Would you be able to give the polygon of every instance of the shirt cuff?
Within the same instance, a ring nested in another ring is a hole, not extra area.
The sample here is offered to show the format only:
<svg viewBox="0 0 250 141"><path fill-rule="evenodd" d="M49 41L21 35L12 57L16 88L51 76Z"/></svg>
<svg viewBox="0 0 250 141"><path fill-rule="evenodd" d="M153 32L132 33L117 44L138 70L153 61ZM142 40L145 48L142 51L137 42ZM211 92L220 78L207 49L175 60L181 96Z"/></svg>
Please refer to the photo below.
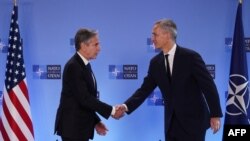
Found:
<svg viewBox="0 0 250 141"><path fill-rule="evenodd" d="M127 112L128 112L128 108L126 104L121 104L125 107L126 111Z"/></svg>
<svg viewBox="0 0 250 141"><path fill-rule="evenodd" d="M112 108L111 114L112 116L116 114L115 113L116 111L114 105Z"/></svg>

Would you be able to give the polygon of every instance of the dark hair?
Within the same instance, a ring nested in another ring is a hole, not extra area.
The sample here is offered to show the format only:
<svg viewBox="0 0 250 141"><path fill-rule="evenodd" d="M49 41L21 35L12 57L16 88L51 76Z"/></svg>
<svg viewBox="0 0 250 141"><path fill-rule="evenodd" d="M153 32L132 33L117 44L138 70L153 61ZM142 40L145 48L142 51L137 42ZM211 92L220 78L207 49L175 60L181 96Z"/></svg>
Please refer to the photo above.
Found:
<svg viewBox="0 0 250 141"><path fill-rule="evenodd" d="M75 48L77 52L80 48L80 44L83 43L88 43L89 40L93 37L97 35L98 33L94 30L83 28L82 28L78 30L75 36L75 40L74 38L75 44Z"/></svg>

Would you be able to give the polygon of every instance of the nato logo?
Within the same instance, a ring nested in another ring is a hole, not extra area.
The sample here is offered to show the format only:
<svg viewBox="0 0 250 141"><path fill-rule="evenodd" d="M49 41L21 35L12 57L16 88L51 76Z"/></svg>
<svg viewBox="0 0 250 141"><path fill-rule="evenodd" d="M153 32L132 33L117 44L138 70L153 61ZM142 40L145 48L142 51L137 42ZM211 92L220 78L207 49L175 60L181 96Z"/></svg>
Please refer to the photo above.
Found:
<svg viewBox="0 0 250 141"><path fill-rule="evenodd" d="M7 53L8 49L7 43L6 45L0 38L0 52L5 53Z"/></svg>
<svg viewBox="0 0 250 141"><path fill-rule="evenodd" d="M154 52L155 53L160 52L160 49L156 49L151 39L152 38L147 38L147 51L150 52Z"/></svg>
<svg viewBox="0 0 250 141"><path fill-rule="evenodd" d="M138 66L136 65L109 65L109 79L138 79Z"/></svg>
<svg viewBox="0 0 250 141"><path fill-rule="evenodd" d="M215 79L215 65L213 64L208 64L210 65L206 65L206 67L213 79Z"/></svg>
<svg viewBox="0 0 250 141"><path fill-rule="evenodd" d="M61 79L61 66L59 65L33 65L33 78L36 79Z"/></svg>
<svg viewBox="0 0 250 141"><path fill-rule="evenodd" d="M153 91L149 96L147 99L147 104L150 106L160 106L164 105L164 101L162 97L162 95L160 91Z"/></svg>
<svg viewBox="0 0 250 141"><path fill-rule="evenodd" d="M227 50L228 51L232 49L233 42L232 38L225 38L226 51ZM246 52L250 52L250 38L245 38L244 40L245 42Z"/></svg>
<svg viewBox="0 0 250 141"><path fill-rule="evenodd" d="M229 80L229 87L227 99L226 106L226 113L233 116L242 115L247 115L247 109L249 108L250 100L250 96L248 84L248 81L246 77L242 75L238 74L231 74Z"/></svg>

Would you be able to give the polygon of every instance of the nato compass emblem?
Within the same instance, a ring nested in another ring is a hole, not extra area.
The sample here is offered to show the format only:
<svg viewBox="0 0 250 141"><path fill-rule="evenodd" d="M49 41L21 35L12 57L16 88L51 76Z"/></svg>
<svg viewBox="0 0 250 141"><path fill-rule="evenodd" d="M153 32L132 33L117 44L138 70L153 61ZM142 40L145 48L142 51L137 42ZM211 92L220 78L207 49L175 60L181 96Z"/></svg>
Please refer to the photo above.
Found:
<svg viewBox="0 0 250 141"><path fill-rule="evenodd" d="M163 101L162 95L160 91L155 91L151 93L148 98L148 105L153 106L160 106L164 105L164 99Z"/></svg>
<svg viewBox="0 0 250 141"><path fill-rule="evenodd" d="M232 74L231 76L230 74L229 86L228 95L226 105L226 113L232 116L242 115L241 114L247 115L247 109L249 108L249 104L250 96L248 85L248 81L246 77L242 75L236 74Z"/></svg>

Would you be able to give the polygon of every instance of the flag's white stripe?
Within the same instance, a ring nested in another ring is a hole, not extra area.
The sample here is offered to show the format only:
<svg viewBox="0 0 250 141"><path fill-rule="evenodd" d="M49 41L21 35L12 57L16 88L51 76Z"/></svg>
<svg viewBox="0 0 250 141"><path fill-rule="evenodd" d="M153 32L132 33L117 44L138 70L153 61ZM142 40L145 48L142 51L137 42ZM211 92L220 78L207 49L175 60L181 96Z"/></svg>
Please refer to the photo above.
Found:
<svg viewBox="0 0 250 141"><path fill-rule="evenodd" d="M9 124L7 119L6 118L5 113L4 115L4 111L2 111L2 115L1 120L2 118L3 127L4 127L7 134L10 139L12 140L12 139L17 141L18 139L16 135L11 128ZM4 94L3 99L5 102L7 107L7 103L6 98L9 99L9 96L4 86ZM7 108L6 110L8 110Z"/></svg>
<svg viewBox="0 0 250 141"><path fill-rule="evenodd" d="M14 87L13 90L16 96L20 102L27 113L30 119L31 119L31 115L30 108L28 107L30 107L29 103L23 93L19 86L20 85L18 85Z"/></svg>
<svg viewBox="0 0 250 141"><path fill-rule="evenodd" d="M29 103L26 98L22 92L22 91L19 86L18 84L17 87L16 85L13 89L13 91L20 102L27 113L31 121L31 114L29 106L30 106ZM29 141L34 140L34 138L31 131L29 129L25 123L24 122L25 126L26 127L27 127L29 131L30 132L23 132L23 133L28 140ZM22 121L23 123L23 120Z"/></svg>
<svg viewBox="0 0 250 141"><path fill-rule="evenodd" d="M10 96L6 96L5 99L6 105L12 117L15 121L21 130L23 134L24 134L27 139L29 139L33 138L33 136L29 129L23 120L15 107L11 101L9 97ZM9 94L5 94L7 95Z"/></svg>
<svg viewBox="0 0 250 141"><path fill-rule="evenodd" d="M1 119L2 117L3 127L4 127L9 139L12 141L12 140L15 141L13 140L18 141L18 139L16 135L11 128L5 116L5 114L2 114L2 115Z"/></svg>

